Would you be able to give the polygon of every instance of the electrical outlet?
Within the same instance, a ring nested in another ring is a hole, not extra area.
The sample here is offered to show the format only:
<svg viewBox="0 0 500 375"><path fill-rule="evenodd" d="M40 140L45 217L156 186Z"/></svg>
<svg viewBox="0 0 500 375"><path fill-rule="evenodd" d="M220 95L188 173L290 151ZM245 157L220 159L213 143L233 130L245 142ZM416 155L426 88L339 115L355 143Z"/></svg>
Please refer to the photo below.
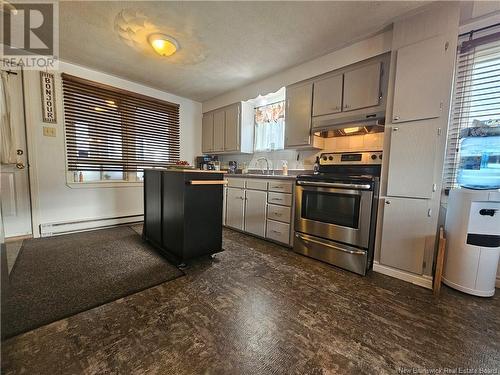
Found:
<svg viewBox="0 0 500 375"><path fill-rule="evenodd" d="M56 137L56 128L52 127L45 127L44 125L43 130L43 135L45 136L52 137Z"/></svg>

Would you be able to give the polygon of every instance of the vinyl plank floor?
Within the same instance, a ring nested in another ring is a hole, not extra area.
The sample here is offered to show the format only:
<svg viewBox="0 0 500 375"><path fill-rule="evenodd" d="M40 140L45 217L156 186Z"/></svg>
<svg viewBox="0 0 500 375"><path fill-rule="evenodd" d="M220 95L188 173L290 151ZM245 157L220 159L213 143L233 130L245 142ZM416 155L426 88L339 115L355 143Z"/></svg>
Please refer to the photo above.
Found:
<svg viewBox="0 0 500 375"><path fill-rule="evenodd" d="M434 297L431 291L373 272L362 277L296 254L282 247L232 231L224 230L224 251L214 259L201 259L186 268L186 276L15 337L2 343L2 373L75 374L388 374L437 369L478 369L497 371L500 366L500 300L498 296L485 299L474 297L443 287L440 298Z"/></svg>

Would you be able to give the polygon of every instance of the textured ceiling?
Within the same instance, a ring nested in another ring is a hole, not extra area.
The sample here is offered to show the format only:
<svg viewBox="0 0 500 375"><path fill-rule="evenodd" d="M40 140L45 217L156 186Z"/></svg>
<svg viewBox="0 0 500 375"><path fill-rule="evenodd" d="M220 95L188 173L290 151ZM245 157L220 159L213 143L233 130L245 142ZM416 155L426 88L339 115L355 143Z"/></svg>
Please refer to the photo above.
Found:
<svg viewBox="0 0 500 375"><path fill-rule="evenodd" d="M198 101L203 101L330 52L362 37L380 31L401 15L423 5L419 2L360 2L356 1L344 2L183 2L115 1L93 2L68 1L60 3L60 53L61 59L138 82ZM178 53L169 58L157 56L142 40L149 31L158 31L171 35L177 39L181 47ZM123 15L138 14L139 18L132 21L132 35L123 35ZM121 13L122 34L115 28L115 18Z"/></svg>

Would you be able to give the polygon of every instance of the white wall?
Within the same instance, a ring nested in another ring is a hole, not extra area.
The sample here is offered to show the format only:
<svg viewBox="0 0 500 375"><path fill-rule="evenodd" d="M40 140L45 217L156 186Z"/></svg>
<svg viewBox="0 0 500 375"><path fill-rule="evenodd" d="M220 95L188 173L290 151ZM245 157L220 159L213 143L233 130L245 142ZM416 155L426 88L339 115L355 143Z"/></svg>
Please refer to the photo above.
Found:
<svg viewBox="0 0 500 375"><path fill-rule="evenodd" d="M257 152L253 154L227 155L220 156L219 159L224 166L228 161L233 160L237 161L240 169L243 162L251 169L259 169L265 166L265 162L256 160L261 157L266 157L271 163L273 169L278 170L282 170L283 161L286 161L290 170L312 170L317 156L324 152L344 152L375 151L383 149L384 133L381 133L335 137L324 139L324 146L322 150L290 150L292 149L264 152Z"/></svg>
<svg viewBox="0 0 500 375"><path fill-rule="evenodd" d="M389 30L323 56L276 74L268 78L243 87L203 102L203 112L205 112L240 101L244 101L255 98L259 95L263 95L274 92L285 86L358 62L384 53L391 50L392 36L392 31Z"/></svg>
<svg viewBox="0 0 500 375"><path fill-rule="evenodd" d="M180 104L180 158L193 163L195 156L201 154L201 139L199 131L201 127L201 103L180 97L127 80L68 63L61 63L59 71L55 73L56 77L56 92L57 112L56 137L45 137L42 132L43 126L52 126L41 121L41 105L39 72L25 72L25 86L28 135L29 142L28 149L30 162L31 186L33 193L34 235L38 235L38 224L143 214L143 197L141 184L118 187L70 188L66 182L66 168L61 81L60 73L66 73L168 101Z"/></svg>

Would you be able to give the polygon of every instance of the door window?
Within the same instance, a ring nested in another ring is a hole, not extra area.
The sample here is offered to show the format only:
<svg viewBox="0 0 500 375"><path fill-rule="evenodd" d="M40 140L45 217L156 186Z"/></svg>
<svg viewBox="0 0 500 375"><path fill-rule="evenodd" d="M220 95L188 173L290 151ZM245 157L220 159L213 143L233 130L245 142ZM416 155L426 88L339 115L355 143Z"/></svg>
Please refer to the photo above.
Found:
<svg viewBox="0 0 500 375"><path fill-rule="evenodd" d="M303 191L302 202L302 218L341 226L355 228L357 229L359 225L360 197L359 195L310 191Z"/></svg>

